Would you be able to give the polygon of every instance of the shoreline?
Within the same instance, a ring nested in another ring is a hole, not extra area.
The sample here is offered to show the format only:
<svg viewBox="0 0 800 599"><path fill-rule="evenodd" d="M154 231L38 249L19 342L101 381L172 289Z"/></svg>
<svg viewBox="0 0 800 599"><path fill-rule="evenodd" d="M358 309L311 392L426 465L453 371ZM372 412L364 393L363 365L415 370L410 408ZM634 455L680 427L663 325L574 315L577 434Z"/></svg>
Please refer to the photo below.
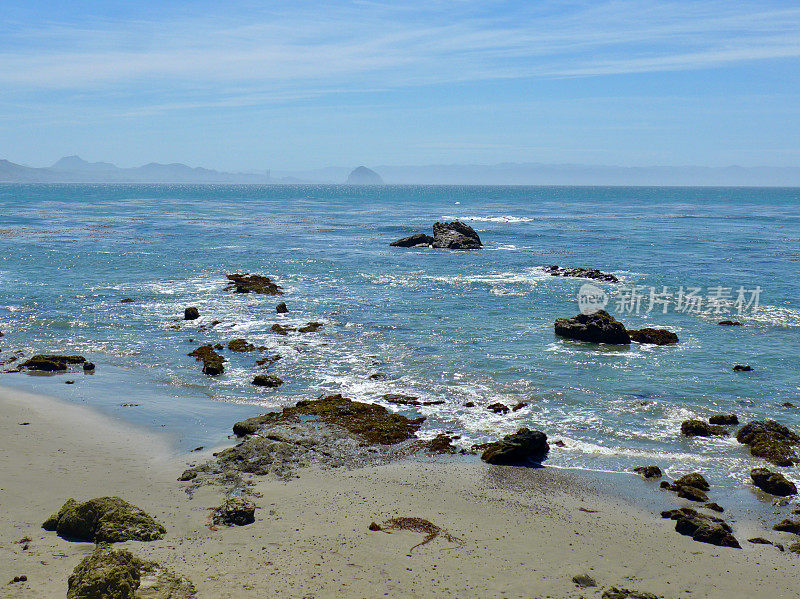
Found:
<svg viewBox="0 0 800 599"><path fill-rule="evenodd" d="M208 510L223 502L222 488L202 485L190 497L176 479L187 460L193 461L200 454L176 455L160 435L142 431L67 402L0 387L0 452L6 465L0 487L6 516L0 526L0 597L63 597L70 571L94 544L69 542L41 529L41 523L70 497L81 499L114 494L144 509L168 528L161 541L114 544L144 558L155 560L195 583L199 597L437 597L600 597L603 588L624 587L667 597L795 597L800 578L794 555L780 553L773 547L744 543L741 550L705 545L675 533L672 522L602 493L592 481L555 468L531 469L434 460L409 460L351 470L300 469L290 481L255 476L256 523L243 527L208 529ZM390 534L368 531L368 524L399 516L424 517L464 541L460 546L439 538L407 555L410 547L421 540L419 534L403 531ZM587 573L601 586L580 590L570 578ZM5 584L12 577L25 574L26 583ZM28 551L14 541L30 536Z"/></svg>

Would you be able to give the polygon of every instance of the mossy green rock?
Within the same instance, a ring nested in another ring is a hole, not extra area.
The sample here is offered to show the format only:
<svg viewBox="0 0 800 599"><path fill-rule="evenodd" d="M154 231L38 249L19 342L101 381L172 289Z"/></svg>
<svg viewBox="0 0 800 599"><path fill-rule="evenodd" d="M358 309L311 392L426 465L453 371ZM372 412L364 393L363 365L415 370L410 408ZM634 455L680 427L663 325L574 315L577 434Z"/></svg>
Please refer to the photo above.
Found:
<svg viewBox="0 0 800 599"><path fill-rule="evenodd" d="M233 274L227 275L229 283L226 289L231 289L238 293L247 293L251 292L260 294L275 295L282 295L283 291L281 287L273 282L268 277L261 275L252 275L247 272L242 274Z"/></svg>
<svg viewBox="0 0 800 599"><path fill-rule="evenodd" d="M57 514L52 516L42 525L45 530L54 531L63 537L74 540L112 543L130 540L150 541L162 538L165 533L165 528L141 509L117 497L100 497L80 503L73 499L69 499Z"/></svg>
<svg viewBox="0 0 800 599"><path fill-rule="evenodd" d="M218 375L224 373L224 363L226 359L215 351L211 344L201 346L187 355L193 357L198 361L203 361L203 373L209 375Z"/></svg>
<svg viewBox="0 0 800 599"><path fill-rule="evenodd" d="M795 433L786 427L773 420L753 421L745 425L737 432L736 437L739 442L748 445L753 456L761 457L778 466L786 467L794 465L800 461L792 446L800 444L800 437Z"/></svg>

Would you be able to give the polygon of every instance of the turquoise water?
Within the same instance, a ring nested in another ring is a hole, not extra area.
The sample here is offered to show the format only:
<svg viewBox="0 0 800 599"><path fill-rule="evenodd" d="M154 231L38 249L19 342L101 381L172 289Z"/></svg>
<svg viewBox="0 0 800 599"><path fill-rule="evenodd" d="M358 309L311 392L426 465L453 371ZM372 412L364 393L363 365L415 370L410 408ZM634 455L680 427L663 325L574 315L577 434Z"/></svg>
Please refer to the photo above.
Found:
<svg viewBox="0 0 800 599"><path fill-rule="evenodd" d="M757 460L733 439L685 440L678 435L681 420L734 411L742 420L769 417L800 430L800 409L781 407L785 401L800 405L800 279L800 189L485 187L392 186L383 188L327 186L0 185L0 306L0 358L14 351L82 353L97 364L97 373L50 376L0 374L0 384L22 387L84 403L120 418L169 432L182 449L223 442L235 420L323 393L340 392L353 399L380 402L383 393L403 393L446 403L402 412L427 416L423 437L447 430L461 435L462 446L497 438L524 425L539 428L567 445L552 450L549 464L615 472L654 462L675 475L700 468L719 484L741 487ZM678 333L679 346L610 348L564 341L553 336L553 320L578 313L576 294L585 280L551 277L540 270L545 264L591 267L615 273L622 283L599 285L612 297L608 309L630 327L664 326ZM762 288L758 309L732 315L681 313L615 314L616 299L632 287ZM239 336L284 357L269 370L287 381L278 391L252 387L256 354L230 354L224 376L208 378L188 353L200 343L224 343ZM458 218L475 227L486 247L476 252L391 248L389 241L430 228L433 221ZM275 297L224 292L225 273L246 271L270 275L285 288L290 315L278 318ZM320 333L282 337L268 331L274 322L299 324L314 320L326 323ZM491 413L485 406L496 401L529 406L504 416ZM182 322L183 307L198 306L201 320ZM745 327L718 327L722 318L741 320ZM751 364L752 373L733 373L736 363ZM205 333L197 329L215 319L222 323Z"/></svg>

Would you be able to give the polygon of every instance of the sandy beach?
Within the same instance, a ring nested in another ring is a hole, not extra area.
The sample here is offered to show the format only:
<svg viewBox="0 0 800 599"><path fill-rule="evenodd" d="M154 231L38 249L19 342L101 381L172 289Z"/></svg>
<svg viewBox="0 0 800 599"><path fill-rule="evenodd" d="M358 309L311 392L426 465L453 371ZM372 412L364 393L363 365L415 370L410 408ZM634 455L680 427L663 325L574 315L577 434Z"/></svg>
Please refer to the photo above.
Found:
<svg viewBox="0 0 800 599"><path fill-rule="evenodd" d="M105 418L83 407L6 388L0 390L0 433L3 468L0 493L4 514L0 527L0 597L65 597L67 578L76 564L93 550L93 544L69 542L41 529L41 523L67 500L115 494L143 508L166 526L167 534L161 541L121 543L135 554L158 562L193 581L200 597L226 598L271 597L394 597L559 598L598 597L612 585L672 598L796 597L800 582L796 556L778 552L774 547L748 544L740 550L703 545L675 533L672 522L605 495L572 474L550 468L530 469L448 461L405 461L385 466L352 470L303 470L289 482L264 477L256 478L256 523L242 527L209 528L209 509L222 503L222 490L211 486L200 487L190 498L176 478L198 455L174 455L166 440ZM399 516L424 517L463 541L453 544L440 537L408 554L424 535L405 531L388 534L368 531L369 523ZM589 574L600 586L581 590L571 580L576 574ZM29 578L25 583L5 584L19 574ZM27 551L16 540L31 538Z"/></svg>

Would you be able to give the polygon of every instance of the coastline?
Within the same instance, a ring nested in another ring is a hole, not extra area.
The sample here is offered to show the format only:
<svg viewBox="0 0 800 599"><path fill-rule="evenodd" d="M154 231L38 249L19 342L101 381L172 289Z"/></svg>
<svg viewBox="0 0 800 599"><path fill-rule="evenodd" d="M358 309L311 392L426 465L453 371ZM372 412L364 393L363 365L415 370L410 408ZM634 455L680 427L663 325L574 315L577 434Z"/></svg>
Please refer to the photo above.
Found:
<svg viewBox="0 0 800 599"><path fill-rule="evenodd" d="M673 524L627 502L601 493L592 481L555 468L528 469L438 460L406 460L383 466L346 470L301 469L291 481L255 476L256 523L243 527L208 529L209 510L223 502L223 490L214 486L199 486L190 498L176 478L199 454L176 455L161 435L141 431L67 402L0 387L0 450L5 468L0 486L5 516L0 526L0 597L56 597L65 595L67 578L76 564L93 549L93 544L69 542L41 529L41 523L67 499L117 495L146 510L168 528L164 540L115 544L141 557L157 561L195 583L199 597L451 597L600 597L603 588L624 587L667 597L795 597L800 580L795 555L780 553L774 547L745 543L740 551L698 543L673 531ZM402 531L389 534L368 531L369 524L400 516L424 517L464 541L461 545L438 538L409 554L409 548L421 540L419 533ZM600 587L580 589L570 579L580 573L594 577ZM28 582L4 584L23 573ZM30 536L29 550L14 541Z"/></svg>

